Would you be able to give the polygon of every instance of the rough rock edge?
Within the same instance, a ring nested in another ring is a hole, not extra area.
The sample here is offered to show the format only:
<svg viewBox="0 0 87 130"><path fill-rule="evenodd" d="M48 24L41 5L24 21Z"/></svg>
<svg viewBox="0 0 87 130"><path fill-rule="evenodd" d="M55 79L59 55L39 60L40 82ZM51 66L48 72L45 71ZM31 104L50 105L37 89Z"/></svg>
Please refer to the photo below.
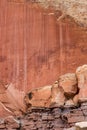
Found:
<svg viewBox="0 0 87 130"><path fill-rule="evenodd" d="M62 15L56 20L59 21L64 18L64 17L68 15L68 16L72 17L75 21L79 25L82 27L87 27L87 1L86 0L80 1L82 0L75 1L77 0L69 0L71 1L67 0L35 0L35 2L39 2L41 5L42 6L45 8L49 8L50 6L54 8L56 10L60 10L62 13ZM50 13L50 15L54 15L52 14Z"/></svg>

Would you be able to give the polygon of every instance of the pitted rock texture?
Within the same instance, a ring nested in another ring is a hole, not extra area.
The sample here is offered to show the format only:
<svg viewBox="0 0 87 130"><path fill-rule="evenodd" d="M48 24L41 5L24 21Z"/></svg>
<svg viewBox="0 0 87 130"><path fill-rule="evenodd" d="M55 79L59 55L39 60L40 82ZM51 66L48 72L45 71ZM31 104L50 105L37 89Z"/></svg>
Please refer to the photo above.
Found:
<svg viewBox="0 0 87 130"><path fill-rule="evenodd" d="M62 16L58 19L59 21L62 17L63 19L65 15L69 15L70 16L81 26L87 27L87 1L85 0L77 0L79 1L73 0L35 0L41 3L43 7L44 6L46 8L50 7L50 6L54 7L55 10L61 10L63 12Z"/></svg>

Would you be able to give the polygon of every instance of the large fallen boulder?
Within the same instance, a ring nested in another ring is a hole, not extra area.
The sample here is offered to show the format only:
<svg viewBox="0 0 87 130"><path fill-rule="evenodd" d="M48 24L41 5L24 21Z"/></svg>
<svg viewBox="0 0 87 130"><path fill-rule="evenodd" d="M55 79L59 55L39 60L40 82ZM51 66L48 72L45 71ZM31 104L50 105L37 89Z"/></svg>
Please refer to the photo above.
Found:
<svg viewBox="0 0 87 130"><path fill-rule="evenodd" d="M68 99L69 98L70 98L76 94L78 90L77 81L76 75L73 73L70 73L60 76L58 82L59 80L59 86L63 88L64 92Z"/></svg>
<svg viewBox="0 0 87 130"><path fill-rule="evenodd" d="M32 107L30 106L35 107L49 107L50 103L51 92L52 86L53 85L48 85L50 86L46 86L32 90L27 93L24 99L25 102L28 107Z"/></svg>
<svg viewBox="0 0 87 130"><path fill-rule="evenodd" d="M27 93L24 100L25 100L26 105L29 107L52 107L56 105L57 106L63 106L65 102L66 98L65 97L64 92L62 88L58 86L58 81L56 81L53 85L41 87L42 88L35 89Z"/></svg>

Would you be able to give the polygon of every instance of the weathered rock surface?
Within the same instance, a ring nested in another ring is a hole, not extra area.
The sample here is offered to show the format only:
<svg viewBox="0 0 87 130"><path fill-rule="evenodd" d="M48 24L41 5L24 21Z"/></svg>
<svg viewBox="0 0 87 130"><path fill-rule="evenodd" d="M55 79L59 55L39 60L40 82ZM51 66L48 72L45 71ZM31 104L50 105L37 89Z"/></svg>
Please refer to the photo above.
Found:
<svg viewBox="0 0 87 130"><path fill-rule="evenodd" d="M8 115L17 115L15 116L20 115L24 112L25 112L25 108L26 108L24 103L24 99L25 93L21 91L19 92L16 88L15 89L13 84L9 84L11 85L5 86L3 84L3 90L1 87L2 92L1 90L0 97L0 107L4 109L2 110L1 108L0 111L0 117L3 117L1 116L6 117Z"/></svg>
<svg viewBox="0 0 87 130"><path fill-rule="evenodd" d="M32 106L37 107L46 107L57 106L61 106L65 105L67 107L79 105L77 104L83 102L87 101L87 85L86 81L87 77L86 78L87 72L87 65L83 65L82 67L77 68L76 73L77 74L73 73L68 73L59 77L57 81L52 85L43 87L36 89L33 90L27 93L24 100L27 106L30 107Z"/></svg>
<svg viewBox="0 0 87 130"><path fill-rule="evenodd" d="M87 121L87 101L86 103L82 103L81 106L77 107L68 107L70 108L60 107L46 108L42 107L36 108L38 107L32 107L31 110L26 112L26 115L17 118L16 116L16 118L8 117L7 119L3 120L1 120L0 125L0 129L6 130L6 128L10 130L11 128L11 130L15 129L15 130L19 129L26 130L45 130L43 129L50 130L76 130L75 127L74 129L75 123L80 122Z"/></svg>
<svg viewBox="0 0 87 130"><path fill-rule="evenodd" d="M63 14L62 16L67 15L71 16L76 22L83 26L87 27L87 1L85 0L81 1L83 0L77 0L79 1L73 0L68 1L70 0L35 0L38 1L46 8L50 7L48 6L53 6L55 10L60 10L64 13ZM60 18L65 18L63 17L62 17Z"/></svg>
<svg viewBox="0 0 87 130"><path fill-rule="evenodd" d="M83 66L76 70L76 74L69 73L61 76L58 79L53 85L50 85L34 89L30 91L24 96L24 92L23 95L21 90L21 95L19 95L19 91L14 88L13 84L10 85L5 87L6 86L1 86L0 101L1 106L3 111L6 110L5 113L6 118L3 117L5 116L2 116L0 127L2 129L8 128L9 129L20 129L20 128L24 130L37 130L35 129L42 130L42 128L43 128L47 130L62 130L67 129L69 128L71 130L75 129L73 127L77 121L78 122L87 121L87 96L86 91L87 93L87 87L85 83L86 81L86 76L87 70L83 68L86 68L86 65L83 65ZM19 111L20 112L27 112L22 116L20 117ZM80 126L79 127L77 126L76 130L80 130ZM82 78L80 77L84 77L85 81L80 79ZM83 85L79 86L82 81ZM19 103L21 99L23 103ZM9 118L9 113L12 116L10 117ZM85 129L83 129L81 128L83 130Z"/></svg>
<svg viewBox="0 0 87 130"><path fill-rule="evenodd" d="M75 74L73 73L74 74L70 73L68 74L67 74L60 76L58 82L59 80L59 86L63 88L65 95L67 95L69 97L70 95L70 97L75 95L77 92L78 88L77 83L77 79Z"/></svg>
<svg viewBox="0 0 87 130"><path fill-rule="evenodd" d="M87 121L83 122L79 122L75 124L76 128L76 130L87 130Z"/></svg>
<svg viewBox="0 0 87 130"><path fill-rule="evenodd" d="M83 65L83 66L78 67L76 71L76 74L78 81L79 95L79 101L87 101L87 65Z"/></svg>
<svg viewBox="0 0 87 130"><path fill-rule="evenodd" d="M58 81L56 81L53 85L51 91L52 91L51 94L51 101L50 106L54 106L55 105L59 106L63 106L65 102L66 98L65 98L63 89L60 87L59 86Z"/></svg>
<svg viewBox="0 0 87 130"><path fill-rule="evenodd" d="M44 107L42 106L47 107L49 107L50 103L50 99L52 94L51 91L52 86L50 85L48 86L47 86L35 89L26 94L25 98L24 99L24 100L26 104L26 105L32 107L30 106L39 107Z"/></svg>
<svg viewBox="0 0 87 130"><path fill-rule="evenodd" d="M85 65L78 67L76 70L76 75L78 79L78 87L81 88L87 87L87 65Z"/></svg>
<svg viewBox="0 0 87 130"><path fill-rule="evenodd" d="M70 99L66 101L65 104L66 107L74 107L75 105L74 101L71 99Z"/></svg>
<svg viewBox="0 0 87 130"><path fill-rule="evenodd" d="M33 0L1 0L0 3L0 13L1 11L0 20L1 18L0 25L1 30L0 43L0 72L1 78L0 80L5 82L5 84L14 83L15 83L15 87L26 92L34 88L47 85L47 84L51 84L56 80L58 76L62 75L68 72L75 72L75 69L79 66L86 63L87 47L87 31L79 26L73 21L71 17L67 17L59 22L56 20L63 14L59 11L55 11L52 9L43 9L34 2L35 0L32 3L28 2ZM73 2L69 1L67 5L69 6L68 10L71 7L68 4ZM66 0L62 1L63 0L59 1L65 4ZM82 3L85 3L81 0L78 0ZM79 2L75 0L75 3L79 3ZM73 11L74 14L76 14L76 11ZM78 5L76 8L77 8L78 11ZM73 6L74 2L72 5ZM26 45L23 44L25 43Z"/></svg>

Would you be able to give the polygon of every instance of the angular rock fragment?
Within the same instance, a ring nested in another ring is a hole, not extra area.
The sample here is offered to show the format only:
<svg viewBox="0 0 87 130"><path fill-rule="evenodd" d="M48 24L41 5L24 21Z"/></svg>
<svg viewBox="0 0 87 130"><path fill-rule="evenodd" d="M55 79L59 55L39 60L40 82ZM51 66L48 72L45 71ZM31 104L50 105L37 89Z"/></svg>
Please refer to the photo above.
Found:
<svg viewBox="0 0 87 130"><path fill-rule="evenodd" d="M77 81L76 75L73 73L70 73L63 75L59 77L59 86L63 88L64 92L68 99L69 98L70 98L76 94L78 90Z"/></svg>
<svg viewBox="0 0 87 130"><path fill-rule="evenodd" d="M62 88L58 86L58 81L57 81L53 84L52 89L51 102L51 106L56 106L54 105L59 106L63 106L65 102L66 98L65 98L63 89Z"/></svg>

